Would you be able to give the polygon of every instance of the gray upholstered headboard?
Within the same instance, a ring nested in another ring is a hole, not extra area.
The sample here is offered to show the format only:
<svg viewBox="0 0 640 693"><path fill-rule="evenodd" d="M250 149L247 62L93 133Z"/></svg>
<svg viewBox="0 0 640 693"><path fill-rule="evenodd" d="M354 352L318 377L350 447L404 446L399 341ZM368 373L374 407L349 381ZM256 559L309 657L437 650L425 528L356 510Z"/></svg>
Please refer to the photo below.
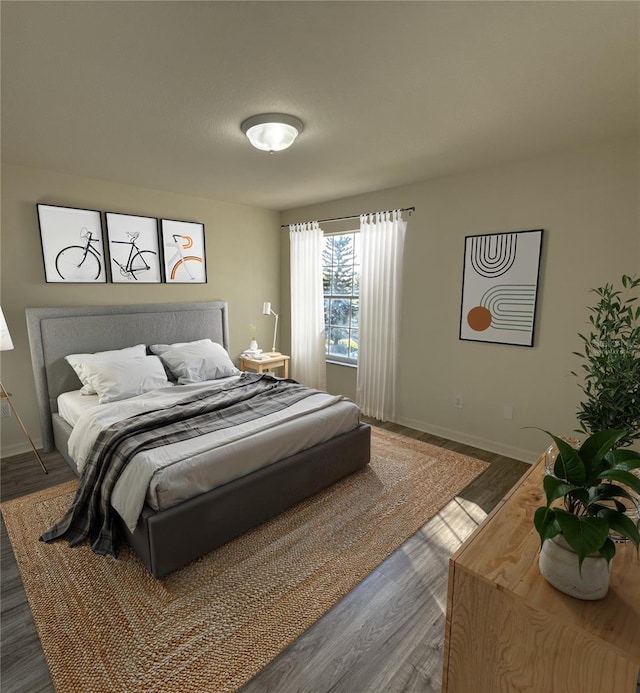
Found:
<svg viewBox="0 0 640 693"><path fill-rule="evenodd" d="M81 384L74 371L63 358L71 353L90 353L142 344L172 343L207 338L221 344L228 350L228 305L223 301L210 302L79 307L31 308L25 309L41 427L43 450L54 449L51 414L57 411L57 397L63 392L80 389Z"/></svg>

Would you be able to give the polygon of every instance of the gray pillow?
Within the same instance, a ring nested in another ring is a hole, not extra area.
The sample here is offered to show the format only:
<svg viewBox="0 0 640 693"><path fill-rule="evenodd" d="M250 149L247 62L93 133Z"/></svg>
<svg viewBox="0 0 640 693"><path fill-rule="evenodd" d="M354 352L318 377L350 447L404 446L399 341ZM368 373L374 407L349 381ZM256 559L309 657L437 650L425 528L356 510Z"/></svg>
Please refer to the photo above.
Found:
<svg viewBox="0 0 640 693"><path fill-rule="evenodd" d="M152 353L158 355L172 376L179 385L223 378L239 374L240 372L234 365L225 349L220 345L209 339L202 339L197 341L167 345L152 345L148 348Z"/></svg>

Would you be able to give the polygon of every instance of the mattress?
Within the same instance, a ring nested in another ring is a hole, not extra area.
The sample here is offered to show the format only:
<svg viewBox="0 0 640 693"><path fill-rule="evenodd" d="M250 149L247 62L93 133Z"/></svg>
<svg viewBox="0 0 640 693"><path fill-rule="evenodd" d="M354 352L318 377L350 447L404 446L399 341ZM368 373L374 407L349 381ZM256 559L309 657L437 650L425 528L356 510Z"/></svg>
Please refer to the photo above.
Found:
<svg viewBox="0 0 640 693"><path fill-rule="evenodd" d="M111 504L125 522L132 532L145 502L155 510L163 510L353 429L360 424L360 410L354 403L342 397L317 392L284 410L244 424L137 454L126 467L115 487ZM74 427L69 440L69 453L80 472L99 432L115 422L136 414L170 406L190 393L206 387L216 387L224 381L211 381L200 384L165 388L120 402L103 405L88 402L92 397L68 392L58 398L59 413Z"/></svg>

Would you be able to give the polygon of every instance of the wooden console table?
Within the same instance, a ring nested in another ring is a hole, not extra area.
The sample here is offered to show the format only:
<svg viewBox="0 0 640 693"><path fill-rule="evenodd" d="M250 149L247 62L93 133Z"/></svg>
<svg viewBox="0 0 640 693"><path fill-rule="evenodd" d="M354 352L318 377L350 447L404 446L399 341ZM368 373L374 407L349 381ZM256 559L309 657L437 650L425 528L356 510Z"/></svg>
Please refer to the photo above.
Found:
<svg viewBox="0 0 640 693"><path fill-rule="evenodd" d="M545 502L542 484L544 466L542 457L450 559L442 693L551 693L635 693L640 667L640 561L632 544L619 544L613 561L609 594L604 599L592 602L575 599L556 590L540 575L538 567L539 537L533 525L534 510Z"/></svg>

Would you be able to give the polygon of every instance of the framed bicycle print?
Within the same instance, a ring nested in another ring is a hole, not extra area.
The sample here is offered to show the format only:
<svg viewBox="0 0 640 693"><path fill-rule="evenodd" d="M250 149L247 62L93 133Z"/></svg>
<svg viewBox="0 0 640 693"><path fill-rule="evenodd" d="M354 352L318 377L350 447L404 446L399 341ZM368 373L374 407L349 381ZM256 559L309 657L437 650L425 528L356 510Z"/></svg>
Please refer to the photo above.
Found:
<svg viewBox="0 0 640 693"><path fill-rule="evenodd" d="M111 271L111 282L116 283L158 283L162 282L157 219L144 216L107 212L105 214Z"/></svg>
<svg viewBox="0 0 640 693"><path fill-rule="evenodd" d="M207 279L206 270L206 264L204 224L200 223L161 219L161 228L165 282L170 283L206 283Z"/></svg>
<svg viewBox="0 0 640 693"><path fill-rule="evenodd" d="M465 237L465 247L461 314L459 339L533 347L543 229L526 231L470 236Z"/></svg>
<svg viewBox="0 0 640 693"><path fill-rule="evenodd" d="M45 280L49 283L106 283L106 272L100 211L73 208L55 205L37 204L37 209L45 272Z"/></svg>

